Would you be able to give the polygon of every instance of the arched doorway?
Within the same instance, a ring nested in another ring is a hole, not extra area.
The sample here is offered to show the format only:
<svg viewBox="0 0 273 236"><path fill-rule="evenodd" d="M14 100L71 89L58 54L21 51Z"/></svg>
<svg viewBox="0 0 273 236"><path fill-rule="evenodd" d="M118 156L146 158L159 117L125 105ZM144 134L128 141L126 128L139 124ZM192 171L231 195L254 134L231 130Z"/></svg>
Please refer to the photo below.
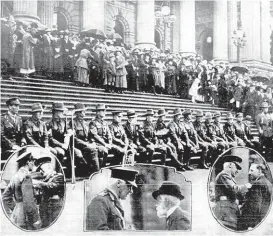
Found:
<svg viewBox="0 0 273 236"><path fill-rule="evenodd" d="M205 60L209 61L213 59L213 30L211 28L207 28L201 33L200 40L201 44L200 51L201 54Z"/></svg>
<svg viewBox="0 0 273 236"><path fill-rule="evenodd" d="M67 30L68 28L68 21L65 15L61 12L57 12L56 15L57 13L57 28L59 31L62 30Z"/></svg>
<svg viewBox="0 0 273 236"><path fill-rule="evenodd" d="M118 33L122 38L121 42L122 41L123 43L125 40L125 32L124 27L121 21L120 20L116 20L115 23L114 29L116 33Z"/></svg>
<svg viewBox="0 0 273 236"><path fill-rule="evenodd" d="M155 42L157 48L162 49L162 43L161 36L158 30L155 30L154 34L154 38Z"/></svg>

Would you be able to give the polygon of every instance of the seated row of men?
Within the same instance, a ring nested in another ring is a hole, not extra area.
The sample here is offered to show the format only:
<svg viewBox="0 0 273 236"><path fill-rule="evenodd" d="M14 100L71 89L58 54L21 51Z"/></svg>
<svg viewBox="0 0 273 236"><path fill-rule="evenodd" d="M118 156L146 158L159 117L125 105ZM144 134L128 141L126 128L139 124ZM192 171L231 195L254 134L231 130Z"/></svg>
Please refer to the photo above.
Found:
<svg viewBox="0 0 273 236"><path fill-rule="evenodd" d="M228 114L227 121L223 127L221 123L221 112L212 115L209 111L204 115L201 109L195 112L195 121L192 121L192 111L188 109L182 110L178 108L174 109L171 114L173 118L168 124L165 119L168 113L163 109L159 109L157 114L150 108L143 116L147 117L141 126L137 121L138 116L134 110L128 110L126 114L127 118L126 124L122 124L123 111L112 111L113 121L109 126L105 119L107 108L104 104L98 104L95 109L96 117L88 124L84 119L87 108L81 103L75 104L74 110L75 118L68 123L64 117L65 107L62 102L53 102L52 107L52 119L46 123L42 119L44 108L41 103L33 103L32 108L32 117L23 123L21 118L18 114L20 103L19 98L13 98L6 101L9 111L1 118L1 129L2 151L4 155L25 145L37 145L49 150L66 166L73 149L76 163L81 172L93 173L108 164L113 165L122 164L124 158L130 155L134 156L135 161L143 163L151 163L154 158L159 159L162 165L166 165L166 159L171 158L171 165L182 171L193 170L189 163L191 156L201 152L200 168L208 168L221 153L230 147L241 146L247 146L258 149L259 143L251 139L250 117L246 117L246 122L243 122L243 113L236 114L237 121L233 124L233 114ZM109 158L109 153L113 154L113 158ZM156 123L152 121L157 118Z"/></svg>

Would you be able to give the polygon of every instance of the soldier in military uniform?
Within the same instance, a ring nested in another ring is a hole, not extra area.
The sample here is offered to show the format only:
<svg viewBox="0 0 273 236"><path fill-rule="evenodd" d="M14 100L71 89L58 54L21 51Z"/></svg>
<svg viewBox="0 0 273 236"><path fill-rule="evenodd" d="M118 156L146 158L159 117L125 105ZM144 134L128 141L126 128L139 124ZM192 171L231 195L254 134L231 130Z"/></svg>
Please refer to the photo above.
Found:
<svg viewBox="0 0 273 236"><path fill-rule="evenodd" d="M260 143L259 141L254 139L254 135L252 133L251 129L251 125L252 117L249 115L248 114L245 118L244 125L245 131L244 129L247 139L250 140L254 145L254 149L258 151L259 153L260 149Z"/></svg>
<svg viewBox="0 0 273 236"><path fill-rule="evenodd" d="M57 157L63 164L67 164L67 156L72 155L72 154L68 152L68 151L70 147L70 139L73 133L73 131L69 128L67 123L65 119L63 118L65 109L63 102L54 102L52 105L52 112L53 116L50 122L47 123L47 128L49 132L49 145L54 148L57 152ZM79 164L83 165L87 164L80 150L74 147L75 160L79 161Z"/></svg>
<svg viewBox="0 0 273 236"><path fill-rule="evenodd" d="M141 144L139 138L140 134L139 133L139 126L137 123L137 115L135 111L135 110L132 109L127 111L127 120L125 124L123 125L127 138L128 138L129 146L128 148L134 152L136 152L140 155L145 152L146 152L146 150Z"/></svg>
<svg viewBox="0 0 273 236"><path fill-rule="evenodd" d="M86 221L86 230L122 230L126 228L125 224L124 215L124 210L119 200L125 200L129 194L133 191L131 187L138 187L135 181L138 171L122 168L112 168L110 181L107 181L113 183L102 192L95 196L87 206Z"/></svg>
<svg viewBox="0 0 273 236"><path fill-rule="evenodd" d="M39 205L39 211L41 220L42 228L45 228L51 225L58 217L60 213L64 203L65 185L64 180L64 176L62 173L58 173L54 168L52 164L52 159L49 157L41 157L34 162L37 168L35 172L32 174L33 178L33 184L36 195L37 202Z"/></svg>
<svg viewBox="0 0 273 236"><path fill-rule="evenodd" d="M28 145L34 145L45 148L52 152L56 157L57 155L57 151L49 146L48 138L48 134L47 130L46 123L41 120L42 118L43 113L44 109L41 103L34 103L32 106L32 117L27 120L24 124L24 134L26 141Z"/></svg>
<svg viewBox="0 0 273 236"><path fill-rule="evenodd" d="M257 115L256 120L256 122L258 129L260 137L261 147L268 151L268 155L270 152L270 148L272 153L272 146L273 128L273 121L268 112L269 107L267 102L263 102L261 106L262 111L261 112L261 113Z"/></svg>
<svg viewBox="0 0 273 236"><path fill-rule="evenodd" d="M184 126L181 121L182 113L181 109L178 108L173 111L173 120L169 123L168 127L170 131L170 135L172 143L175 145L178 156L178 161L183 164L183 168L180 169L181 171L186 170L192 170L192 168L188 165L189 155L190 157L191 146L189 140L188 134Z"/></svg>
<svg viewBox="0 0 273 236"><path fill-rule="evenodd" d="M225 150L226 149L237 146L235 142L229 142L226 136L222 125L221 124L221 114L220 112L216 112L215 114L214 112L213 119L214 119L213 126L217 140L220 140L223 144L225 146Z"/></svg>
<svg viewBox="0 0 273 236"><path fill-rule="evenodd" d="M87 171L88 173L92 173L98 171L100 168L98 156L98 152L96 148L96 144L94 142L90 143L88 139L89 128L88 123L84 120L86 109L83 103L78 103L74 105L75 116L76 116L73 120L73 128L72 125L72 121L70 121L69 126L70 128L74 130L74 142L75 148L81 151L83 158L88 164L89 167Z"/></svg>
<svg viewBox="0 0 273 236"><path fill-rule="evenodd" d="M241 167L239 163L243 160L237 156L227 155L222 158L223 166L223 170L216 176L215 183L215 193L216 205L214 209L214 213L219 222L230 229L237 230L238 217L240 213L238 205L239 203L238 199L238 195L246 193L251 186L250 182L244 185L238 185L234 179Z"/></svg>
<svg viewBox="0 0 273 236"><path fill-rule="evenodd" d="M106 164L109 151L112 147L112 137L108 124L104 120L106 113L106 109L109 108L104 105L106 104L97 104L96 107L95 112L96 110L96 116L94 120L90 122L89 127L89 142L94 142L97 144L97 148L100 161L100 167L104 167Z"/></svg>
<svg viewBox="0 0 273 236"><path fill-rule="evenodd" d="M207 153L207 157L204 161L205 167L204 165L205 169L208 165L209 160L216 159L217 143L208 137L206 133L206 128L204 124L203 125L203 120L202 120L204 115L202 110L197 110L195 116L196 118L194 122L193 123L194 128L197 134L199 145L199 146L203 146L207 147L208 151Z"/></svg>
<svg viewBox="0 0 273 236"><path fill-rule="evenodd" d="M224 125L223 128L226 136L229 142L234 142L236 146L244 146L244 142L239 138L236 136L235 129L233 121L233 116L230 112L227 116L227 121Z"/></svg>
<svg viewBox="0 0 273 236"><path fill-rule="evenodd" d="M140 140L141 144L146 148L145 162L146 160L150 164L152 160L155 152L159 152L160 153L161 163L163 165L165 165L167 151L165 146L161 144L159 144L155 133L155 127L152 120L154 115L154 111L152 109L148 109L145 115L143 116L146 116L146 120L143 123L140 134Z"/></svg>
<svg viewBox="0 0 273 236"><path fill-rule="evenodd" d="M1 140L2 158L4 159L8 158L10 152L17 150L22 146L23 146L27 143L26 142L23 136L22 121L21 117L18 114L19 110L20 102L19 98L15 97L14 97L7 100L6 103L8 107L8 112L2 115L1 118Z"/></svg>
<svg viewBox="0 0 273 236"><path fill-rule="evenodd" d="M176 167L177 170L184 169L182 163L178 161L178 154L177 154L175 145L171 142L170 136L169 132L170 132L166 124L165 123L165 118L167 113L164 108L162 108L158 110L158 114L157 115L158 119L155 125L155 130L157 139L159 144L165 146L167 151L167 156L171 158L172 165L175 167Z"/></svg>
<svg viewBox="0 0 273 236"><path fill-rule="evenodd" d="M245 125L243 121L243 113L237 113L236 116L237 120L234 124L235 132L236 136L242 140L243 143L244 141L245 146L252 148L254 148L254 144L247 138L245 131Z"/></svg>
<svg viewBox="0 0 273 236"><path fill-rule="evenodd" d="M31 153L24 152L24 153L20 155L16 161L17 161L19 169L15 175L11 179L7 187L4 191L2 195L2 199L4 208L12 223L13 223L19 227L28 230L36 230L40 228L41 224L38 207L35 202L35 198L33 188L33 183L30 172L33 170L35 158L33 157Z"/></svg>
<svg viewBox="0 0 273 236"><path fill-rule="evenodd" d="M111 160L111 165L117 165L122 163L124 157L126 156L129 144L129 142L125 131L121 123L121 121L123 114L121 111L114 111L112 112L113 116L113 121L111 125L109 127L112 137L112 147L111 152L114 153L114 157L112 161Z"/></svg>

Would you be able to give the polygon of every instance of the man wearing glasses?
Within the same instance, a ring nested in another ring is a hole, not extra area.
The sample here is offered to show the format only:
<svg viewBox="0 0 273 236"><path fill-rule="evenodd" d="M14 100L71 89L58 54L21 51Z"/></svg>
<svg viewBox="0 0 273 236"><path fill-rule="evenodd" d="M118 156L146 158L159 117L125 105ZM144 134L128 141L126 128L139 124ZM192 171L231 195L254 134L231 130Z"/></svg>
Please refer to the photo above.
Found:
<svg viewBox="0 0 273 236"><path fill-rule="evenodd" d="M113 168L111 174L110 185L103 191L93 198L87 207L86 222L86 230L120 230L125 229L124 210L119 200L125 200L129 194L133 192L132 186L137 187L135 180L136 176L139 172L134 170L121 168Z"/></svg>

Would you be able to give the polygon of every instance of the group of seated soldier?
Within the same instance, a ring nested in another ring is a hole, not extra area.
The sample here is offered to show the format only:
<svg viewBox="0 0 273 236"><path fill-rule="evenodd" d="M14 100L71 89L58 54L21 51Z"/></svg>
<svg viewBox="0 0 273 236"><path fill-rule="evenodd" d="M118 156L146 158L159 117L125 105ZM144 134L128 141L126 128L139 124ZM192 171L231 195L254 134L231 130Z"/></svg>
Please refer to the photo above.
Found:
<svg viewBox="0 0 273 236"><path fill-rule="evenodd" d="M35 145L47 149L55 155L64 166L68 166L74 149L75 164L80 174L90 174L107 165L120 165L128 155L134 156L134 161L141 163L152 163L155 159L160 161L160 165L166 165L166 161L171 160L167 164L173 166L179 171L194 170L190 163L191 156L200 156L199 168L207 169L212 165L218 156L230 147L245 146L259 150L260 146L258 140L254 140L250 129L251 117L247 117L243 122L243 113L237 113L235 123L233 115L229 113L225 124L221 126L221 113L217 112L213 114L209 112L203 114L202 110L192 111L188 108L182 111L179 107L171 111L172 120L167 122L166 117L169 113L162 108L155 112L150 108L142 116L146 117L141 125L137 120L138 116L134 110L128 110L125 114L121 111L112 111L113 121L109 126L105 119L108 107L104 104L98 104L94 110L97 114L89 124L84 120L87 107L81 103L74 104L74 118L69 123L65 117L66 108L62 102L52 102L52 119L47 123L42 120L44 108L41 103L34 103L31 110L32 116L23 123L21 118L18 114L20 103L19 98L11 98L6 103L8 107L8 112L2 116L1 123L2 158L25 145ZM122 123L123 115L127 116L126 123Z"/></svg>

